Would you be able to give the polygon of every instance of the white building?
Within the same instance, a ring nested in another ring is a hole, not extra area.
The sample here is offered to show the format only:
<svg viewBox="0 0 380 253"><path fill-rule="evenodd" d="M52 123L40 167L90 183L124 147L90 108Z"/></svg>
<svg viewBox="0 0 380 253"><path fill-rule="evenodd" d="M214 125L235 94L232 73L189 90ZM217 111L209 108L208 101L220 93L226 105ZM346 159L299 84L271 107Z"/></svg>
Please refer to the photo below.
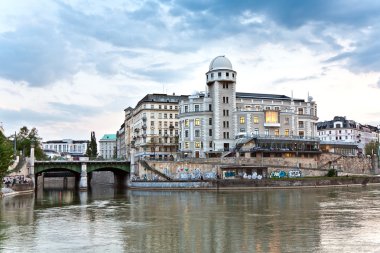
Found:
<svg viewBox="0 0 380 253"><path fill-rule="evenodd" d="M224 152L236 148L235 137L243 135L256 138L256 145L264 146L269 148L300 149L311 152L319 150L316 127L317 119L317 106L310 96L306 101L302 99L296 99L284 95L249 93L236 92L236 82L237 72L233 70L231 62L224 56L219 56L211 61L206 77L206 91L181 99L179 110L180 129L179 148L184 157L205 157L220 156Z"/></svg>
<svg viewBox="0 0 380 253"><path fill-rule="evenodd" d="M54 151L60 154L67 154L72 156L75 157L85 156L86 154L87 148L89 141L85 140L80 140L64 139L62 140L52 140L44 142L42 142L43 150L49 150Z"/></svg>
<svg viewBox="0 0 380 253"><path fill-rule="evenodd" d="M329 152L340 153L348 155L353 155L360 154L364 153L364 146L372 141L379 141L379 132L378 128L373 126L367 125L363 125L352 120L347 120L346 117L335 116L333 120L321 122L318 122L317 126L318 132L318 136L321 141L321 146L324 150Z"/></svg>
<svg viewBox="0 0 380 253"><path fill-rule="evenodd" d="M99 156L106 160L114 158L116 149L116 134L105 134L99 141Z"/></svg>
<svg viewBox="0 0 380 253"><path fill-rule="evenodd" d="M135 156L138 158L144 157L150 159L174 159L178 150L178 106L179 100L188 96L184 96L161 94L148 94L138 102L135 108L129 107L125 109L125 135L126 155L128 160L130 156L131 147L135 147Z"/></svg>

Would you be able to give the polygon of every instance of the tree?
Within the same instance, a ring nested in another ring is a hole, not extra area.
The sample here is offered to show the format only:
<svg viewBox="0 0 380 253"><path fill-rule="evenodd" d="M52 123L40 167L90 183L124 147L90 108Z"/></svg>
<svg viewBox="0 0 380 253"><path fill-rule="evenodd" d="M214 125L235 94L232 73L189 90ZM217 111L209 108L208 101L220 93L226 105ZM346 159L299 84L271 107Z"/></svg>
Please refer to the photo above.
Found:
<svg viewBox="0 0 380 253"><path fill-rule="evenodd" d="M365 148L365 155L368 155L377 154L379 147L379 142L377 141L372 141L366 144L364 150Z"/></svg>
<svg viewBox="0 0 380 253"><path fill-rule="evenodd" d="M41 146L41 139L38 134L38 130L36 128L32 128L29 132L29 130L26 126L22 126L24 127L20 128L19 132L16 136L16 150L18 151L22 151L23 156L30 156L31 145L32 146L33 144L35 151L35 159L38 160L44 160L47 158L46 157Z"/></svg>
<svg viewBox="0 0 380 253"><path fill-rule="evenodd" d="M8 139L0 132L0 185L2 184L2 180L3 178L6 174L9 167L12 163L14 159L13 148L11 141Z"/></svg>
<svg viewBox="0 0 380 253"><path fill-rule="evenodd" d="M86 153L90 159L94 159L97 158L98 153L97 150L97 144L96 140L95 133L93 130L91 133L91 139L88 145Z"/></svg>

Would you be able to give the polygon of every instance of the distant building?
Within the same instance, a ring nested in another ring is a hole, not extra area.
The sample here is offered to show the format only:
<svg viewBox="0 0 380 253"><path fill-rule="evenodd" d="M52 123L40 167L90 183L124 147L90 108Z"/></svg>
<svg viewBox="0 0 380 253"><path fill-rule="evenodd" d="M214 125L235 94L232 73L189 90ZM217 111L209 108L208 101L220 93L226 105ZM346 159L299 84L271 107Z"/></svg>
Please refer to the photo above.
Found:
<svg viewBox="0 0 380 253"><path fill-rule="evenodd" d="M175 157L178 150L178 104L181 99L188 96L184 96L161 94L148 94L138 102L135 108L129 107L125 109L125 135L126 155L129 160L130 156L130 150L134 147L136 151L135 155L137 158L160 159L171 159Z"/></svg>
<svg viewBox="0 0 380 253"><path fill-rule="evenodd" d="M99 141L99 156L105 159L113 159L115 155L116 147L116 134L105 134Z"/></svg>
<svg viewBox="0 0 380 253"><path fill-rule="evenodd" d="M80 140L65 139L61 140L52 140L44 142L42 142L43 150L46 150L46 153L53 154L58 153L62 155L60 156L66 156L68 155L72 157L79 157L86 156L86 153L89 141L85 140Z"/></svg>
<svg viewBox="0 0 380 253"><path fill-rule="evenodd" d="M343 154L346 155L355 155L364 153L364 149L365 145L372 141L377 141L379 138L379 129L376 127L368 125L363 125L352 120L347 120L346 117L335 116L333 120L321 122L318 122L317 126L318 136L321 141L321 148L323 151Z"/></svg>
<svg viewBox="0 0 380 253"><path fill-rule="evenodd" d="M117 130L116 137L116 158L119 159L126 159L126 152L125 135L125 123L123 123L118 131Z"/></svg>
<svg viewBox="0 0 380 253"><path fill-rule="evenodd" d="M224 56L219 56L211 61L206 77L206 91L183 98L180 102L179 113L180 128L179 145L181 156L186 157L205 158L225 155L227 152L236 151L236 138L247 139L253 138L255 148L265 150L280 150L287 151L286 156L298 155L302 152L319 152L319 141L317 137L316 124L318 119L317 114L317 106L310 96L306 101L302 99L297 99L283 95L236 92L236 80L237 72L233 70L231 62Z"/></svg>

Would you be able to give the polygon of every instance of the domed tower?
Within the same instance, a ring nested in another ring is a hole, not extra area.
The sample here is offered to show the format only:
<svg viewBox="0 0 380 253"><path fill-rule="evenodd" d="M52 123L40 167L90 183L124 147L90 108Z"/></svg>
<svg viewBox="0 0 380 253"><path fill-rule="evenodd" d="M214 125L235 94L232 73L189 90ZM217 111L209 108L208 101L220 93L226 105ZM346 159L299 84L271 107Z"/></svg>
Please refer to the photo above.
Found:
<svg viewBox="0 0 380 253"><path fill-rule="evenodd" d="M214 149L215 151L224 150L226 151L233 147L233 142L235 134L236 119L234 115L236 104L236 71L232 70L232 65L229 59L224 56L218 56L211 61L208 72L206 74L207 91L212 99L213 123L213 135Z"/></svg>

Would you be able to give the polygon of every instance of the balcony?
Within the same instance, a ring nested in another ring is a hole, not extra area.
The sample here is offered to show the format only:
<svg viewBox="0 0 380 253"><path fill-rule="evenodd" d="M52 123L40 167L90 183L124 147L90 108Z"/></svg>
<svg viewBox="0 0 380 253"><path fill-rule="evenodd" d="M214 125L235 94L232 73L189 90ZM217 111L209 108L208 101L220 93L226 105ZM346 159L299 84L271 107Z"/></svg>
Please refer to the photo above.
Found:
<svg viewBox="0 0 380 253"><path fill-rule="evenodd" d="M282 125L279 123L264 123L264 127L279 127Z"/></svg>

